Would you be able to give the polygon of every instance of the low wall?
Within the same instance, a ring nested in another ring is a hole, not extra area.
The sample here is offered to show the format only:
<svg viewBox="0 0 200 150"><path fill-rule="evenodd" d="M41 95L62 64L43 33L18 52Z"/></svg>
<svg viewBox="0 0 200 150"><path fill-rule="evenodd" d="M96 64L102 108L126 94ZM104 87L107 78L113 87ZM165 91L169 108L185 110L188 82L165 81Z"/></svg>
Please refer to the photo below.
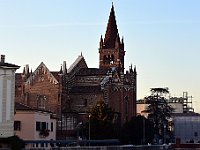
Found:
<svg viewBox="0 0 200 150"><path fill-rule="evenodd" d="M69 147L63 147L47 148L27 148L24 150L172 150L170 146L166 145L165 146L161 145L153 145L149 146L145 145L138 146L126 145L121 145L123 146L117 145L119 146L85 146L77 147L79 146Z"/></svg>
<svg viewBox="0 0 200 150"><path fill-rule="evenodd" d="M179 138L177 138L176 141L177 142L171 145L174 150L200 150L200 143L181 143L181 139Z"/></svg>

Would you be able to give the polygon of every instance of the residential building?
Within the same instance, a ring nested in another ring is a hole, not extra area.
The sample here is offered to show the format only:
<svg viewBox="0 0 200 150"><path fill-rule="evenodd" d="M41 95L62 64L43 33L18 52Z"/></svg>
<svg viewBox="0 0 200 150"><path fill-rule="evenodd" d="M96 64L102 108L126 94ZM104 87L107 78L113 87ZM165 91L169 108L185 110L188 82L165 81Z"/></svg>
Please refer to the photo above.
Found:
<svg viewBox="0 0 200 150"><path fill-rule="evenodd" d="M15 105L14 127L15 135L19 136L21 139L26 140L55 140L56 138L56 118L54 118L52 113L47 111L42 110L34 109L26 105L19 103L16 102Z"/></svg>
<svg viewBox="0 0 200 150"><path fill-rule="evenodd" d="M200 141L200 125L199 127L200 121L200 114L191 112L189 113L176 113L172 115L173 121L173 125L174 139L181 139L181 143L199 143Z"/></svg>
<svg viewBox="0 0 200 150"><path fill-rule="evenodd" d="M13 129L14 121L14 107L15 89L15 71L20 67L14 64L8 63L5 62L5 55L1 55L0 66L0 139L2 138L6 138L10 137L14 135L14 127Z"/></svg>

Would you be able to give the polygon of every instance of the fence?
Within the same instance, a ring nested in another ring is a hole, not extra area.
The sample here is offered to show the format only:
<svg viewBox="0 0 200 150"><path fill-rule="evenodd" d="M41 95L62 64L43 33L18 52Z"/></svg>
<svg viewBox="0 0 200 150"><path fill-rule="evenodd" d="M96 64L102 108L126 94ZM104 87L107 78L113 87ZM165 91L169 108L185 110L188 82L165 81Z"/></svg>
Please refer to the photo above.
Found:
<svg viewBox="0 0 200 150"><path fill-rule="evenodd" d="M79 140L81 141L75 140L62 140L38 141L25 141L26 145L26 146L25 150L89 150L87 149L96 150L172 150L170 145L140 145L136 146L130 145L120 145L120 144L119 140L115 139L110 139L112 140Z"/></svg>

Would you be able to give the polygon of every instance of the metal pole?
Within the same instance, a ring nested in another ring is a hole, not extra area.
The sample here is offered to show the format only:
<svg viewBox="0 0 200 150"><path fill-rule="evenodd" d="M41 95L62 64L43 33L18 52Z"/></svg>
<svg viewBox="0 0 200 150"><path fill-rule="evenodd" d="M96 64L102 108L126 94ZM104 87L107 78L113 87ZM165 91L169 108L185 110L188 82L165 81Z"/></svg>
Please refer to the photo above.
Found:
<svg viewBox="0 0 200 150"><path fill-rule="evenodd" d="M166 144L166 123L164 121L164 144Z"/></svg>
<svg viewBox="0 0 200 150"><path fill-rule="evenodd" d="M90 145L90 120L91 114L89 114L89 147Z"/></svg>
<svg viewBox="0 0 200 150"><path fill-rule="evenodd" d="M143 118L143 144L145 144L145 118Z"/></svg>

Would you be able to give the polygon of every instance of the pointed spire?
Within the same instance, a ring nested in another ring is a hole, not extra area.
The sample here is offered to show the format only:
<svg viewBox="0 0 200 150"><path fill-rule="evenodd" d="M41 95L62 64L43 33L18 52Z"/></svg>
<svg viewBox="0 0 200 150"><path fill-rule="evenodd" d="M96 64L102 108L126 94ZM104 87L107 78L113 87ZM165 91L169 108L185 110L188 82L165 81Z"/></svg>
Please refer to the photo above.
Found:
<svg viewBox="0 0 200 150"><path fill-rule="evenodd" d="M82 55L82 50L81 52L81 57Z"/></svg>
<svg viewBox="0 0 200 150"><path fill-rule="evenodd" d="M62 65L61 63L61 69L60 67L59 75L62 75L63 74Z"/></svg>
<svg viewBox="0 0 200 150"><path fill-rule="evenodd" d="M21 74L25 75L25 66L23 69L23 73Z"/></svg>
<svg viewBox="0 0 200 150"><path fill-rule="evenodd" d="M26 64L25 71L25 75L29 75L29 66L30 65Z"/></svg>
<svg viewBox="0 0 200 150"><path fill-rule="evenodd" d="M114 48L115 46L115 42L118 32L116 21L114 7L112 2L112 6L110 14L108 21L107 28L104 41L105 48Z"/></svg>
<svg viewBox="0 0 200 150"><path fill-rule="evenodd" d="M136 71L136 64L134 67L134 73L138 73Z"/></svg>
<svg viewBox="0 0 200 150"><path fill-rule="evenodd" d="M104 44L103 41L102 34L100 38L99 48L102 49Z"/></svg>
<svg viewBox="0 0 200 150"><path fill-rule="evenodd" d="M124 37L122 35L121 46L121 50L124 50Z"/></svg>
<svg viewBox="0 0 200 150"><path fill-rule="evenodd" d="M132 64L131 63L130 70L129 69L130 73L134 73L133 72Z"/></svg>

